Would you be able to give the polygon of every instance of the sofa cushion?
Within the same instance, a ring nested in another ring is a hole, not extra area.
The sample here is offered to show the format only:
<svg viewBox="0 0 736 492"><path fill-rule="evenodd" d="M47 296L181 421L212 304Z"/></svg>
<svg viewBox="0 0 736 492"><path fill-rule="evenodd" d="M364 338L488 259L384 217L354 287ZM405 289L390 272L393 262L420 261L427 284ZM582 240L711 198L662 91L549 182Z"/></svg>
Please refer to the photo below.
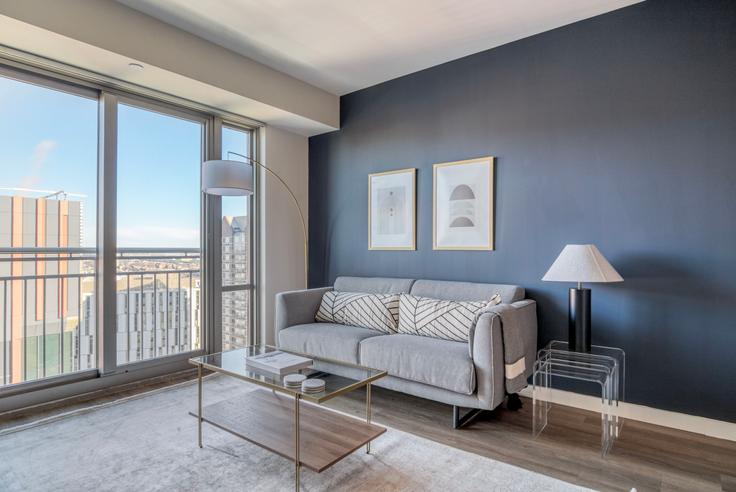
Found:
<svg viewBox="0 0 736 492"><path fill-rule="evenodd" d="M391 334L396 332L398 327L399 307L399 294L377 294L329 291L324 293L315 320L319 322L329 322L372 329Z"/></svg>
<svg viewBox="0 0 736 492"><path fill-rule="evenodd" d="M467 343L410 335L397 334L395 335L367 338L360 342L360 364L376 369L388 371L389 375L442 388L459 393L469 395L475 392L475 367L468 354Z"/></svg>
<svg viewBox="0 0 736 492"><path fill-rule="evenodd" d="M462 342L467 342L479 315L500 302L500 296L496 294L486 301L454 301L423 298L405 294L400 295L400 317L398 329L399 333L431 337Z"/></svg>
<svg viewBox="0 0 736 492"><path fill-rule="evenodd" d="M390 278L374 277L354 277L342 276L335 279L334 286L334 290L346 292L362 292L378 294L390 294L409 293L414 281L413 279Z"/></svg>
<svg viewBox="0 0 736 492"><path fill-rule="evenodd" d="M280 330L278 334L278 341L279 347L301 353L355 364L359 364L358 349L360 341L372 337L380 336L381 332L364 328L330 323L307 323L293 326Z"/></svg>
<svg viewBox="0 0 736 492"><path fill-rule="evenodd" d="M524 288L514 285L461 282L430 280L416 280L412 285L410 293L415 296L446 300L463 301L481 301L490 299L496 293L500 294L502 303L510 303L525 299L525 293Z"/></svg>

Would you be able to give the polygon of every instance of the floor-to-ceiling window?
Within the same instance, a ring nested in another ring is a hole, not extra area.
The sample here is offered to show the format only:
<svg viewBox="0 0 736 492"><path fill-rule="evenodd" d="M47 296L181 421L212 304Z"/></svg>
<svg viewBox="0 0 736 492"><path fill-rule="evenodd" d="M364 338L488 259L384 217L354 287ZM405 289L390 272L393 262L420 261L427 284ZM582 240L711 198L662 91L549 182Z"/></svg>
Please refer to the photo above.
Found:
<svg viewBox="0 0 736 492"><path fill-rule="evenodd" d="M0 392L61 375L73 382L83 371L87 378L125 366L124 373L134 365L169 356L183 360L197 351L219 348L207 335L219 329L225 349L252 343L253 306L253 197L206 197L222 214L213 228L200 186L202 160L219 157L243 160L234 153L250 156L253 151L253 130L239 122L228 123L204 110L162 102L69 78L62 79L38 69L24 70L0 64ZM203 262L202 238L221 228L223 236L213 236L214 250L224 252L215 264L223 282L209 282L206 278L216 278ZM205 319L224 320L221 326L204 327ZM205 309L221 311L222 316L204 313Z"/></svg>
<svg viewBox="0 0 736 492"><path fill-rule="evenodd" d="M222 255L221 259L222 271L222 323L221 330L223 350L247 346L253 342L253 274L253 195L248 196L222 196ZM246 162L252 153L252 131L223 125L221 137L222 158Z"/></svg>

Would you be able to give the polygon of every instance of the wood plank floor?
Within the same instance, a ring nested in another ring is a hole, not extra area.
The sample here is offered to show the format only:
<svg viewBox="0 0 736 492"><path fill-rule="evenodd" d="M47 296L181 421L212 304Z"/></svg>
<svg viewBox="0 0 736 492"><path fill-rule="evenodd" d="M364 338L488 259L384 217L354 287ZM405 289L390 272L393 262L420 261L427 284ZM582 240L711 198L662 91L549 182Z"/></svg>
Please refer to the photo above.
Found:
<svg viewBox="0 0 736 492"><path fill-rule="evenodd" d="M600 414L557 405L550 410L548 426L537 440L531 437L532 403L524 397L522 410L512 411L502 408L482 414L466 428L458 430L452 428L450 406L378 388L372 388L373 422L392 427L451 446L597 490L629 491L634 487L639 491L736 491L736 443L677 430L629 420L625 422L621 435L606 458L600 456ZM326 403L330 407L362 417L365 411L363 391L357 391Z"/></svg>
<svg viewBox="0 0 736 492"><path fill-rule="evenodd" d="M531 401L521 398L524 404L521 410L511 411L504 408L484 413L465 429L452 430L450 406L374 387L372 391L373 421L451 446L597 490L629 491L633 486L639 491L723 491L736 492L736 443L630 420L625 423L621 436L606 459L600 457L600 418L598 414L563 406L554 406L551 411L549 425L537 440L531 438ZM164 378L113 388L85 396L81 401L73 399L10 414L0 415L0 430L57 414L106 402L195 378L195 372L187 371ZM364 391L358 390L325 403L330 407L364 418Z"/></svg>

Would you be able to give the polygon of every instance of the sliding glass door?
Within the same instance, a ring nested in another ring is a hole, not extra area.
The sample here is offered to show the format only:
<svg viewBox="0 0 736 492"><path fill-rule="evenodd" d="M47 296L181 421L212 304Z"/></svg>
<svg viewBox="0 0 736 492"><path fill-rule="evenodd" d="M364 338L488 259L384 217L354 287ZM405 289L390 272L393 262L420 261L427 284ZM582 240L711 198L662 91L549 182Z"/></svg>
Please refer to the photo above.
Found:
<svg viewBox="0 0 736 492"><path fill-rule="evenodd" d="M120 103L117 112L117 328L116 344L118 365L196 350L201 347L200 245L201 215L200 166L204 156L204 138L205 121L178 112L149 105L145 107Z"/></svg>

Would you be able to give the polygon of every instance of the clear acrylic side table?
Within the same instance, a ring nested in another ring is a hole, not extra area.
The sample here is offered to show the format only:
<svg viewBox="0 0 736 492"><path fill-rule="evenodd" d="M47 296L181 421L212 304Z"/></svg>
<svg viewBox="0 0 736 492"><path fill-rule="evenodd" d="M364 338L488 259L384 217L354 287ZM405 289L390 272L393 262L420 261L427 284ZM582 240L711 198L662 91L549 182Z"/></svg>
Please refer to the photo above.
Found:
<svg viewBox="0 0 736 492"><path fill-rule="evenodd" d="M601 390L601 455L606 456L620 432L624 421L619 415L619 401L625 401L625 352L618 348L593 345L590 353L570 351L567 342L554 340L538 352L533 375L533 437L538 437L548 423L548 414L550 407L552 382L556 378L582 381L598 384Z"/></svg>

